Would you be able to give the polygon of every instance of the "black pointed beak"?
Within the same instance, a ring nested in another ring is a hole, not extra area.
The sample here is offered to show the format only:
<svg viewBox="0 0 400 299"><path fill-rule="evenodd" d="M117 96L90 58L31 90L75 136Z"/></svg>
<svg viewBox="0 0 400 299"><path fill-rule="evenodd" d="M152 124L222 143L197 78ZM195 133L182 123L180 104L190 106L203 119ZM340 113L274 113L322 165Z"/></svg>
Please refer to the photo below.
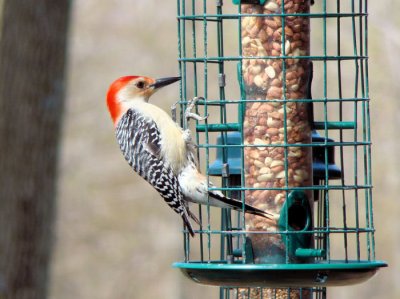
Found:
<svg viewBox="0 0 400 299"><path fill-rule="evenodd" d="M157 79L154 83L149 85L149 86L155 88L153 89L158 89L165 86L169 85L180 80L182 78L180 77L166 77L168 78L163 78Z"/></svg>

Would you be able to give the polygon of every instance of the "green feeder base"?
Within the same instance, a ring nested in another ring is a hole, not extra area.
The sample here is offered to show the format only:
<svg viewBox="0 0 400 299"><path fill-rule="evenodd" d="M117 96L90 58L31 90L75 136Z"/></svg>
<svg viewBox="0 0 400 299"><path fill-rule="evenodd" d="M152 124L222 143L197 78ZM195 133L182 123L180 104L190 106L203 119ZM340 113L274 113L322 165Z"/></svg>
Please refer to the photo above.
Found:
<svg viewBox="0 0 400 299"><path fill-rule="evenodd" d="M214 263L205 263L195 262L187 263L179 262L173 264L173 267L180 268L183 273L189 278L198 283L217 286L238 287L263 287L276 288L299 287L316 287L343 286L361 283L372 277L380 267L387 267L386 263L382 261L351 261L347 262L338 260L329 262L322 262L307 264L238 264Z"/></svg>

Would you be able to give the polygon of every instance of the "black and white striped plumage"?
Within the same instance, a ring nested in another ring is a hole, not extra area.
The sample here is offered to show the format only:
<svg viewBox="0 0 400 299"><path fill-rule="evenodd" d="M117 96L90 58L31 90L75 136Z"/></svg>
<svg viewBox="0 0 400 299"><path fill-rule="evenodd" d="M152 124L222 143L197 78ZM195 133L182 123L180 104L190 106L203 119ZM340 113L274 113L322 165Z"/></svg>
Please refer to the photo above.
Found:
<svg viewBox="0 0 400 299"><path fill-rule="evenodd" d="M181 216L191 235L195 235L188 218L190 213L184 202L182 191L179 184L178 179L170 165L163 160L160 156L161 152L161 146L160 133L155 122L141 114L133 109L129 109L120 120L116 128L116 134L118 142L126 160L133 169L143 178L155 188L173 210Z"/></svg>

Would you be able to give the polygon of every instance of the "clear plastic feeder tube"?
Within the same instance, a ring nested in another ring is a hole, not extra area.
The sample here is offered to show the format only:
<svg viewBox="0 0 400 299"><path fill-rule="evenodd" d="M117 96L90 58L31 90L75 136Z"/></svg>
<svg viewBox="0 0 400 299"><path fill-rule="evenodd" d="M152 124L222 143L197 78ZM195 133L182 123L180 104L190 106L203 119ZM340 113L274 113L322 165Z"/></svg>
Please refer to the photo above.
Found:
<svg viewBox="0 0 400 299"><path fill-rule="evenodd" d="M253 232L248 235L252 243L255 263L293 263L300 262L294 254L287 253L289 231L297 232L305 229L306 220L301 215L304 211L294 211L290 214L290 206L285 205L291 192L298 191L304 195L311 210L313 205L312 190L301 190L301 187L312 186L311 126L312 112L310 101L306 101L311 63L303 56L309 56L310 46L310 26L309 18L300 14L309 13L310 5L309 0L288 0L282 5L281 0L269 0L264 5L242 4L241 11L244 15L241 19L242 63L242 73L247 100L243 123L244 139L245 182L247 190L245 195L247 203L265 211L270 211L278 216L272 221L256 216L246 214L246 229ZM308 234L309 244L305 247L311 247L312 235ZM282 214L289 219L282 225ZM249 14L256 16L245 16Z"/></svg>

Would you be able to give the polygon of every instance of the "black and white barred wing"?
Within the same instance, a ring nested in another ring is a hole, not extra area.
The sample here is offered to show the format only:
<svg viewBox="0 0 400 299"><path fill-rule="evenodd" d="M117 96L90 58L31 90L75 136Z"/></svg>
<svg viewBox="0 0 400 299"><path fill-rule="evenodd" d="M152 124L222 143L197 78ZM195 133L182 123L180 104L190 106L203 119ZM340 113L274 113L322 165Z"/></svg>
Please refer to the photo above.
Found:
<svg viewBox="0 0 400 299"><path fill-rule="evenodd" d="M120 120L116 129L117 139L125 158L129 164L136 172L156 189L166 202L176 213L180 214L190 233L193 235L193 230L188 219L189 213L183 201L183 195L177 178L170 167L161 159L160 154L161 144L160 133L155 122L132 109L130 109Z"/></svg>

